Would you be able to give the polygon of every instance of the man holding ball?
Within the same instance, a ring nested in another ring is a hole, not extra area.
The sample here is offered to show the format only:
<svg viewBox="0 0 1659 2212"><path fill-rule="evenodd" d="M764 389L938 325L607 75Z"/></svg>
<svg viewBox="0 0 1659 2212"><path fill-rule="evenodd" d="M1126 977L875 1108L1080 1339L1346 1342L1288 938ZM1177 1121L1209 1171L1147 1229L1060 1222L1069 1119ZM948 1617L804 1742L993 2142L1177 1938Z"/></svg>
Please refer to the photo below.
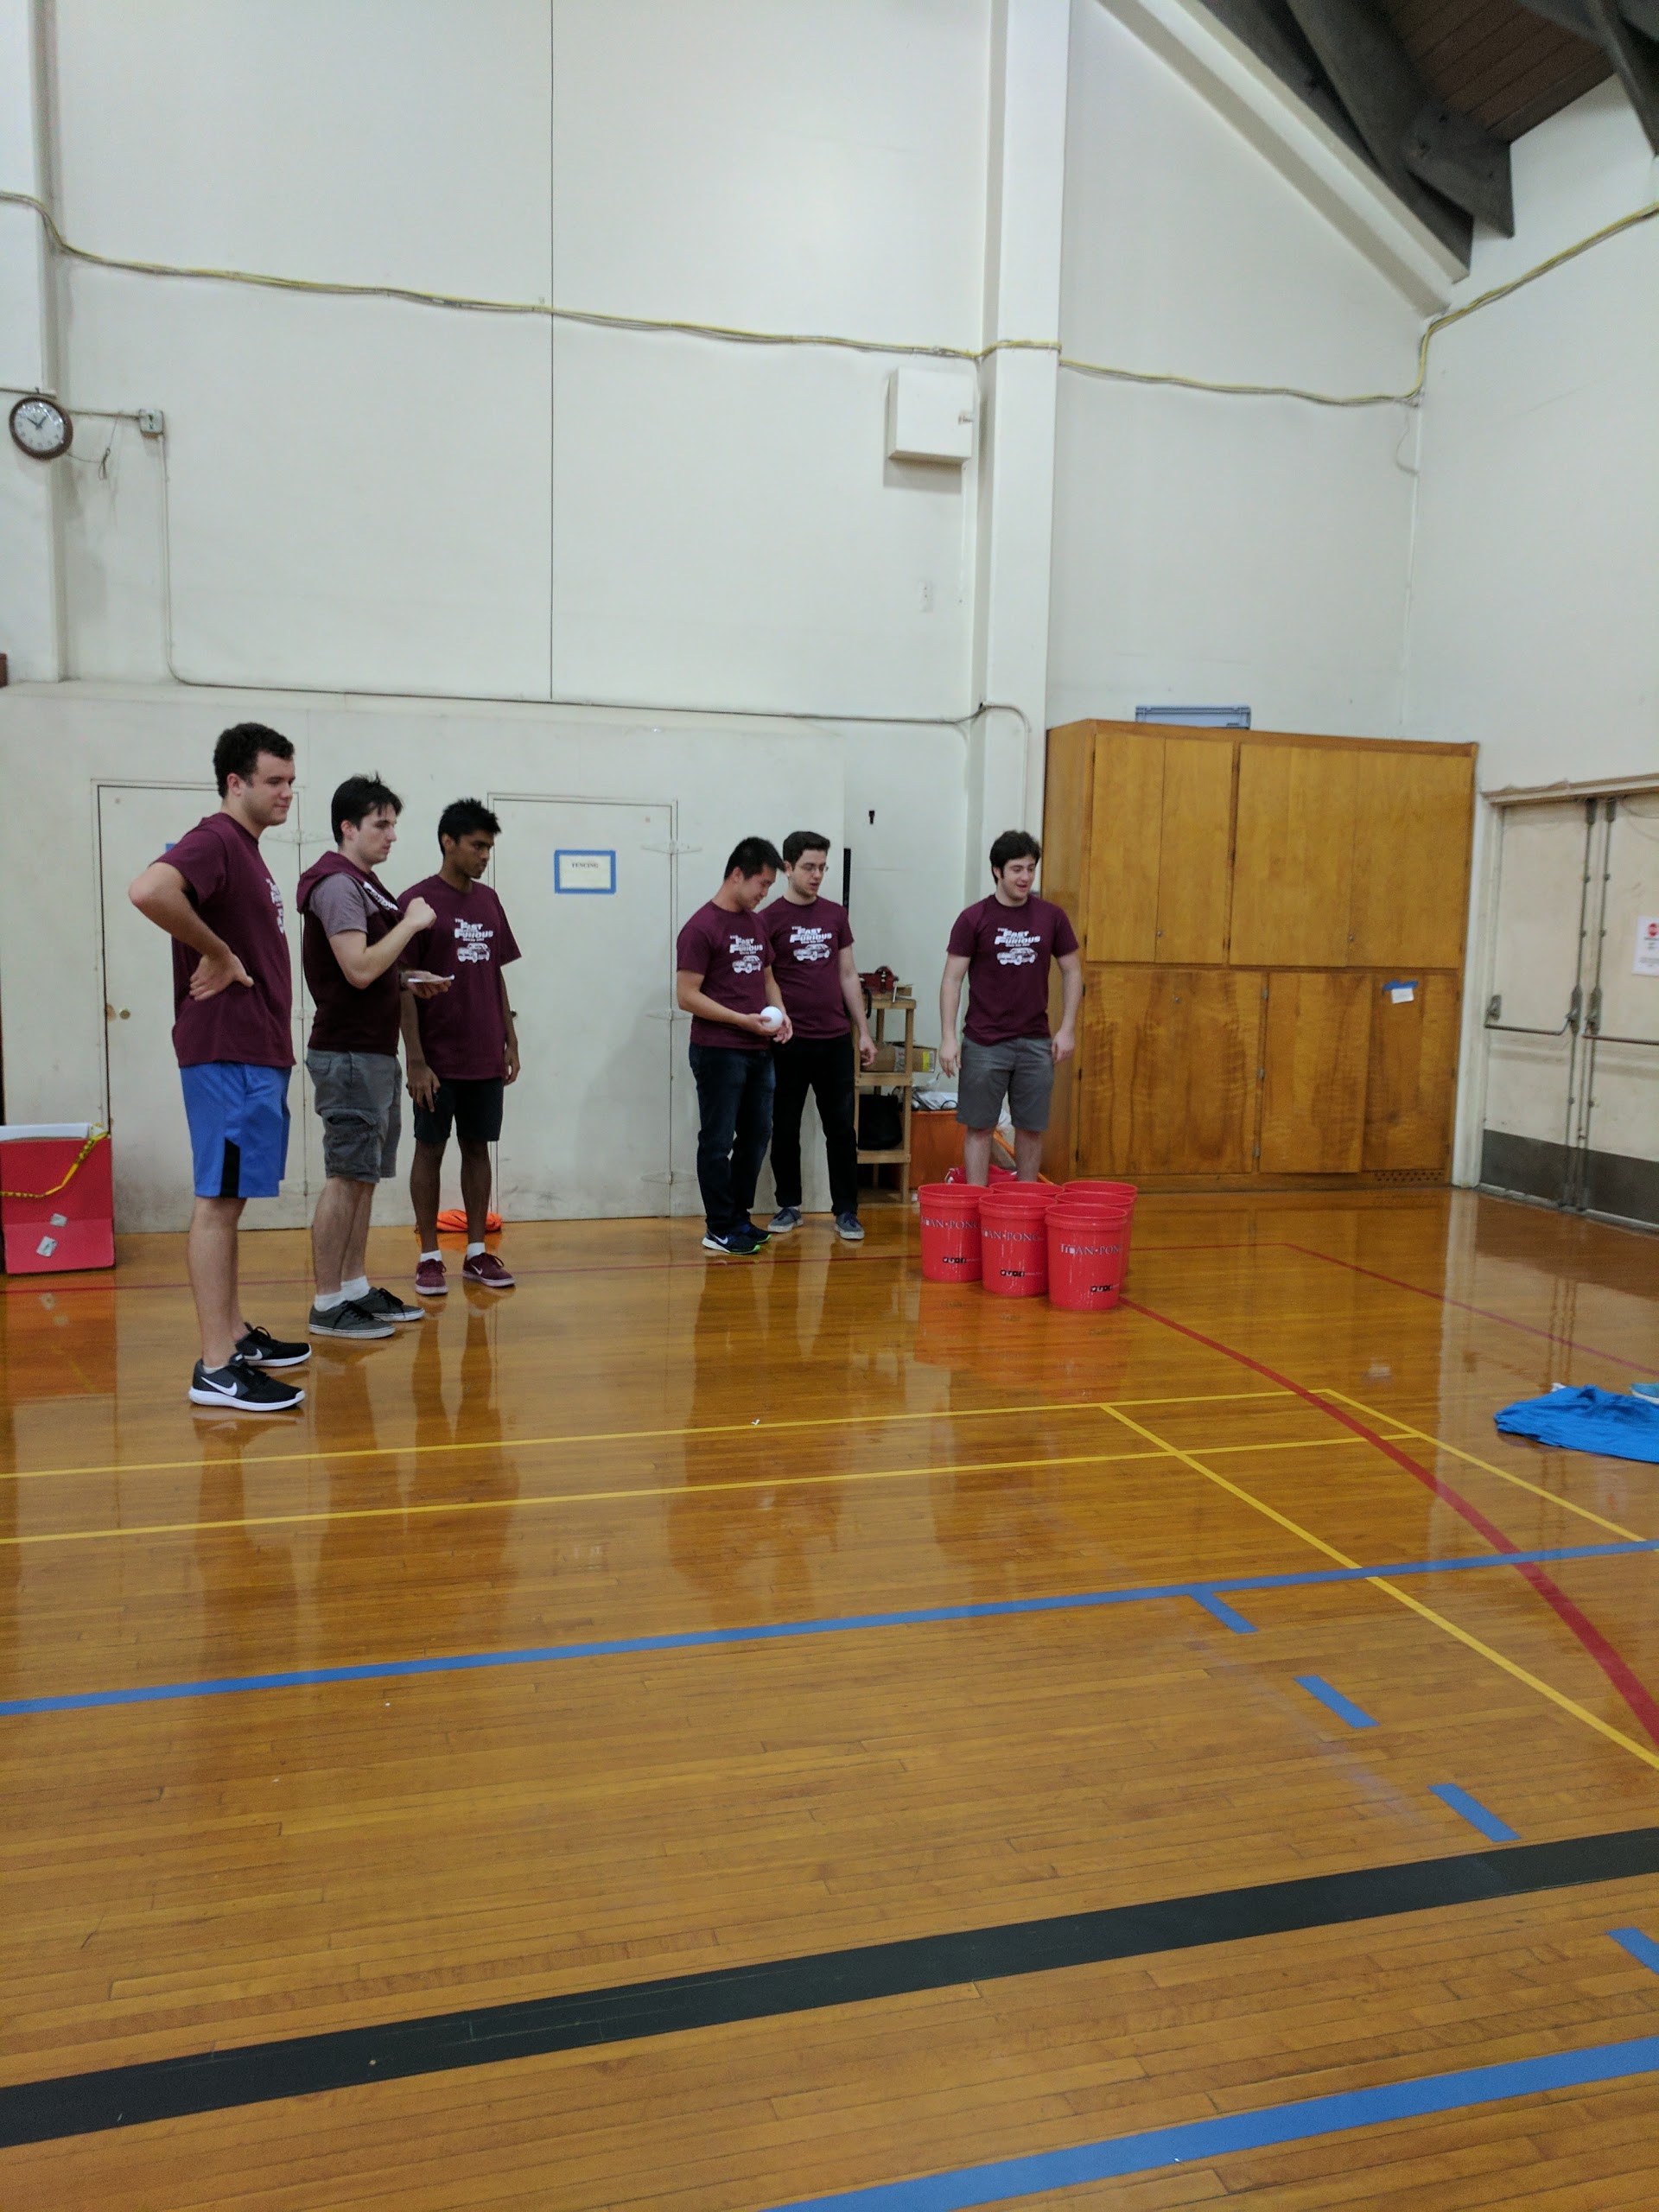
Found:
<svg viewBox="0 0 1659 2212"><path fill-rule="evenodd" d="M773 972L771 939L756 916L784 863L771 842L753 836L741 839L730 855L721 887L679 931L677 950L677 1000L679 1009L693 1016L689 1053L699 1100L698 1179L705 1214L704 1249L729 1256L751 1258L769 1241L750 1219L755 1189L771 1135L774 1075L770 1046L788 1041L792 1031Z"/></svg>

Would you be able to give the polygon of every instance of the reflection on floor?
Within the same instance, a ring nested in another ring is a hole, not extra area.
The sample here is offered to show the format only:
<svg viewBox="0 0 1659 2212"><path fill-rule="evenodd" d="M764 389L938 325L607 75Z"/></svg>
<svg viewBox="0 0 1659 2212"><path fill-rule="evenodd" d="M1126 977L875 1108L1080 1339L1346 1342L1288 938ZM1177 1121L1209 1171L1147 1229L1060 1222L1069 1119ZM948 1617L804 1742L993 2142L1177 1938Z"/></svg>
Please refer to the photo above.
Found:
<svg viewBox="0 0 1659 2212"><path fill-rule="evenodd" d="M1233 2201L1285 2207L1659 2203L1659 1757L1656 1471L1499 1439L1494 1408L1562 1381L1620 1388L1659 1369L1659 1255L1651 1240L1501 1202L1439 1193L1143 1200L1124 1306L1089 1317L919 1281L913 1211L875 1211L863 1247L839 1245L823 1218L748 1264L706 1256L690 1221L531 1225L508 1235L516 1291L465 1289L386 1344L317 1344L300 1414L255 1423L190 1413L191 1317L176 1238L124 1239L117 1274L6 1283L0 1590L6 2036L0 2091L0 2202L61 2207L764 2207L857 2190L881 2205L987 2202L1064 2188L1080 2207ZM308 1295L302 1239L273 1232L246 1242L248 1319L296 1332ZM374 1279L408 1276L409 1236L378 1232ZM923 2198L887 2185L960 2175Z"/></svg>

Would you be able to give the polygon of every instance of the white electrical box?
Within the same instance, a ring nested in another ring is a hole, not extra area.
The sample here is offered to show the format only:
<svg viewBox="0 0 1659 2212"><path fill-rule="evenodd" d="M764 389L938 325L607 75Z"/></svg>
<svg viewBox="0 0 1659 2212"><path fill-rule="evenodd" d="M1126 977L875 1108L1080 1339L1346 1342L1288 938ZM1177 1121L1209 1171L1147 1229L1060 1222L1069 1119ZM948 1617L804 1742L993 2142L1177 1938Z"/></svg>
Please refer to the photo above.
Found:
<svg viewBox="0 0 1659 2212"><path fill-rule="evenodd" d="M893 371L888 380L887 410L887 451L888 459L960 464L972 456L978 383L971 369L964 365L961 368L904 366Z"/></svg>

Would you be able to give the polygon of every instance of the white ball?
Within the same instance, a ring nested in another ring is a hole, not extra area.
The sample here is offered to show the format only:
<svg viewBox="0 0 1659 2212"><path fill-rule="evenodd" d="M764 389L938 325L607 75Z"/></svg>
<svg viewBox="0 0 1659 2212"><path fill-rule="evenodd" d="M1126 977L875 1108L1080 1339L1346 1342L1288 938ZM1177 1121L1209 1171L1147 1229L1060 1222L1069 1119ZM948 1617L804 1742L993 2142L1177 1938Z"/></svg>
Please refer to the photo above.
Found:
<svg viewBox="0 0 1659 2212"><path fill-rule="evenodd" d="M778 1029L781 1025L784 1017L781 1010L774 1005L769 1004L761 1010L759 1017L765 1027L769 1029Z"/></svg>

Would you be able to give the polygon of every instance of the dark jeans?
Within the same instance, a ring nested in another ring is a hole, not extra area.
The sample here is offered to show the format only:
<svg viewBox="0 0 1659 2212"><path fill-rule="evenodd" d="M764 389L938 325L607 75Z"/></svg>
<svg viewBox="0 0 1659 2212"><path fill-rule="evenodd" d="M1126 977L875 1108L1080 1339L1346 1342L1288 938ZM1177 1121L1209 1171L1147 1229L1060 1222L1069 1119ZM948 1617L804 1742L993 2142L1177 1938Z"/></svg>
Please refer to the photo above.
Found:
<svg viewBox="0 0 1659 2212"><path fill-rule="evenodd" d="M779 1207L800 1207L803 1190L800 1134L803 1111L809 1090L816 1098L825 1141L832 1210L837 1216L858 1211L855 1066L850 1039L845 1034L831 1039L795 1038L772 1049L777 1080L772 1159Z"/></svg>
<svg viewBox="0 0 1659 2212"><path fill-rule="evenodd" d="M722 1236L749 1221L758 1179L771 1135L774 1080L772 1048L753 1050L691 1045L689 1057L698 1091L700 1122L696 1173L709 1232Z"/></svg>

